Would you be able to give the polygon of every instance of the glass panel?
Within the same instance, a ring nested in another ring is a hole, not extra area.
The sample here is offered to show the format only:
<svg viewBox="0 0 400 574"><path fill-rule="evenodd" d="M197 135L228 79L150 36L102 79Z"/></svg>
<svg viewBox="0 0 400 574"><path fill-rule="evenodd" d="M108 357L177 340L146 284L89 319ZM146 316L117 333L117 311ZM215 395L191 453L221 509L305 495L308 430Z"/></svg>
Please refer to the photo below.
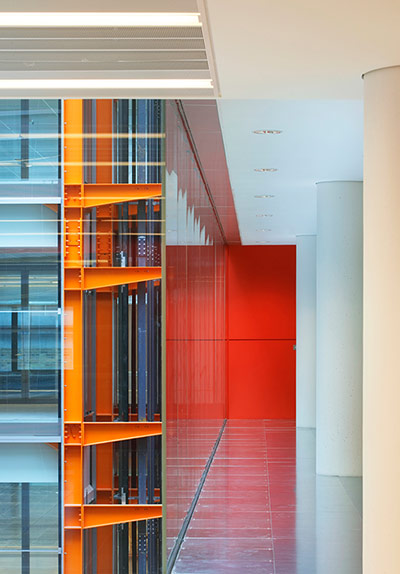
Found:
<svg viewBox="0 0 400 574"><path fill-rule="evenodd" d="M1 379L1 373L6 372L10 372L12 368L11 352L12 344L12 337L11 339L12 330L11 326L12 322L12 318L11 313L4 311L0 311L0 381ZM1 395L1 389L0 391L0 397Z"/></svg>
<svg viewBox="0 0 400 574"><path fill-rule="evenodd" d="M30 574L58 574L59 570L59 556L58 552L30 552L29 554L29 570ZM7 574L22 574L22 552L0 552L0 572Z"/></svg>
<svg viewBox="0 0 400 574"><path fill-rule="evenodd" d="M12 274L5 271L0 274L0 305L3 306L9 307L12 305L20 305L21 301L21 276L16 274Z"/></svg>
<svg viewBox="0 0 400 574"><path fill-rule="evenodd" d="M14 182L32 180L37 182L56 183L59 177L59 100L0 100L0 182ZM32 195L32 187L28 186L29 195ZM41 191L38 187L37 194Z"/></svg>
<svg viewBox="0 0 400 574"><path fill-rule="evenodd" d="M21 574L22 567L21 564L21 553L13 552L0 552L0 571L9 574Z"/></svg>
<svg viewBox="0 0 400 574"><path fill-rule="evenodd" d="M29 275L29 305L56 305L58 300L58 281L57 270L56 268L52 274L41 274L38 272L34 272Z"/></svg>
<svg viewBox="0 0 400 574"><path fill-rule="evenodd" d="M59 493L58 485L51 483L42 484L28 483L0 483L0 572L20 574L23 572L22 565L30 567L30 573L40 573L57 574L59 559L59 505L58 501Z"/></svg>
<svg viewBox="0 0 400 574"><path fill-rule="evenodd" d="M222 237L178 109L174 102L166 102L166 226L167 306L166 311L167 381L167 543L169 552L179 532L225 417L225 367L224 246Z"/></svg>
<svg viewBox="0 0 400 574"><path fill-rule="evenodd" d="M16 135L21 133L21 102L17 100L0 100L0 181L18 180L21 176L21 168L20 163L21 153L20 142Z"/></svg>
<svg viewBox="0 0 400 574"><path fill-rule="evenodd" d="M60 338L61 314L58 305L58 274L39 275L35 270L35 265L28 262L19 265L17 261L12 265L20 271L19 280L15 280L16 275L6 275L7 280L12 276L13 283L19 286L20 295L19 302L15 294L16 289L8 289L9 301L4 294L0 304L0 403L6 401L10 404L16 400L29 403L31 399L42 399L47 403L56 403L58 399L58 391L60 368ZM0 274L3 267L0 253ZM33 266L34 276L29 275Z"/></svg>
<svg viewBox="0 0 400 574"><path fill-rule="evenodd" d="M21 485L17 483L0 483L0 515L1 519L0 538L0 551L21 549ZM0 572L8 572L0 568ZM2 555L0 552L0 565Z"/></svg>
<svg viewBox="0 0 400 574"><path fill-rule="evenodd" d="M30 484L30 549L58 549L58 494L59 490L57 484Z"/></svg>
<svg viewBox="0 0 400 574"><path fill-rule="evenodd" d="M29 178L37 180L57 180L59 176L59 104L58 100L29 100L29 132L30 136L29 143Z"/></svg>
<svg viewBox="0 0 400 574"><path fill-rule="evenodd" d="M30 553L30 574L58 574L59 570L59 553Z"/></svg>
<svg viewBox="0 0 400 574"><path fill-rule="evenodd" d="M0 199L2 203L0 211L0 422L40 420L58 419L58 398L60 382L61 353L60 264L60 209L58 205L61 187L60 154L60 100L0 100ZM34 197L36 202L39 197L46 199L46 204L30 203Z"/></svg>

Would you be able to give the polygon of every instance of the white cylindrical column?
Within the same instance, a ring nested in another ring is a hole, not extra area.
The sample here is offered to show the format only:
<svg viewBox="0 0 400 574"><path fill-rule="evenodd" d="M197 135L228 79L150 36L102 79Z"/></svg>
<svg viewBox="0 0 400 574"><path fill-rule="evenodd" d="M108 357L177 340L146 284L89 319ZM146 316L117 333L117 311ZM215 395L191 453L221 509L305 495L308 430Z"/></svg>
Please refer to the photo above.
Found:
<svg viewBox="0 0 400 574"><path fill-rule="evenodd" d="M370 72L364 76L365 119L364 152L365 201L364 208L364 428L364 574L380 572L400 572L400 553L399 548L400 520L400 353L398 337L400 330L400 83L400 66Z"/></svg>
<svg viewBox="0 0 400 574"><path fill-rule="evenodd" d="M296 254L296 421L297 427L308 428L315 428L316 415L315 411L316 403L316 235L303 235L296 238L297 249Z"/></svg>
<svg viewBox="0 0 400 574"><path fill-rule="evenodd" d="M362 182L339 182L317 183L317 381L316 402L317 474L360 477L362 470L362 307L363 296L362 273L363 264L362 255L362 219L363 215Z"/></svg>

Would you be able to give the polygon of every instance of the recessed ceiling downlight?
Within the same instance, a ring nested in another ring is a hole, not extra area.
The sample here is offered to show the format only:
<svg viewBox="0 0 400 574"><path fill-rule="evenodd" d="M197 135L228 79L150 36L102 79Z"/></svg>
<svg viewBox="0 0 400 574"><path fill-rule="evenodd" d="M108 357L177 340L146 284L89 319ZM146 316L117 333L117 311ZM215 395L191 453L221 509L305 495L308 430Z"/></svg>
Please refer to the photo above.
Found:
<svg viewBox="0 0 400 574"><path fill-rule="evenodd" d="M282 133L282 130L269 130L265 129L263 130L254 130L253 132L254 134L265 135L278 135Z"/></svg>
<svg viewBox="0 0 400 574"><path fill-rule="evenodd" d="M278 171L277 168L255 168L254 171L259 172L274 172Z"/></svg>
<svg viewBox="0 0 400 574"><path fill-rule="evenodd" d="M256 229L257 232L268 232L272 231L272 229Z"/></svg>

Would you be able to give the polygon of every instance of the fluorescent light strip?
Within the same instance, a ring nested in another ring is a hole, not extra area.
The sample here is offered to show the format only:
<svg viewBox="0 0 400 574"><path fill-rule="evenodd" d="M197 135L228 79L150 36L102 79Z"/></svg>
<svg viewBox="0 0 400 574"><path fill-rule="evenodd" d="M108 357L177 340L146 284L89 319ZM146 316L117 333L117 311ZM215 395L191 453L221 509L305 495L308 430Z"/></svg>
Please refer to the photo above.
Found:
<svg viewBox="0 0 400 574"><path fill-rule="evenodd" d="M9 197L0 197L0 204L57 204L61 204L61 198L57 197L22 197L13 196Z"/></svg>
<svg viewBox="0 0 400 574"><path fill-rule="evenodd" d="M21 90L25 89L34 90L52 89L77 90L94 90L98 89L121 90L172 89L212 89L212 80L208 79L79 79L75 78L71 79L27 79L0 79L0 90Z"/></svg>
<svg viewBox="0 0 400 574"><path fill-rule="evenodd" d="M201 27L200 13L170 13L102 12L21 12L17 13L11 12L0 12L0 27L104 27Z"/></svg>

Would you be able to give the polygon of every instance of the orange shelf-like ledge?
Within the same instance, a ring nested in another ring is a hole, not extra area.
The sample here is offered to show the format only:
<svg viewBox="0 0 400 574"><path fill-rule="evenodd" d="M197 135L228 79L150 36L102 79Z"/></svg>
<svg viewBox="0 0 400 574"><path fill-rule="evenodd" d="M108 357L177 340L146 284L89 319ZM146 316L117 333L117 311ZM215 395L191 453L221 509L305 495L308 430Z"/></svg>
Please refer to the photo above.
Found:
<svg viewBox="0 0 400 574"><path fill-rule="evenodd" d="M77 290L75 291L98 289L153 280L161 278L162 272L161 267L87 267L83 268L65 267L65 290Z"/></svg>

